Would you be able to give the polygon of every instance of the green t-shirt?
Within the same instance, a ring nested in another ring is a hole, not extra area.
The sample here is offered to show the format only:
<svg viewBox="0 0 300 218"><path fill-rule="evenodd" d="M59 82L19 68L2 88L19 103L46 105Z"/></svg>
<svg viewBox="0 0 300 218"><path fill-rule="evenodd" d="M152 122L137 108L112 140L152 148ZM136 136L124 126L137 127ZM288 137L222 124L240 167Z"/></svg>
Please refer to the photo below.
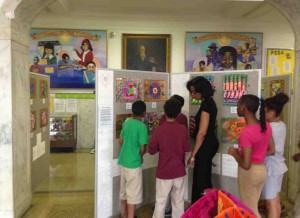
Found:
<svg viewBox="0 0 300 218"><path fill-rule="evenodd" d="M123 166L127 168L132 168L132 169L140 167L142 164L142 162L140 154L140 147L143 145L148 144L148 134L146 125L140 121L136 119L132 118L127 118L123 124L123 126L120 135L123 139L123 144L120 153L119 157L118 164Z"/></svg>

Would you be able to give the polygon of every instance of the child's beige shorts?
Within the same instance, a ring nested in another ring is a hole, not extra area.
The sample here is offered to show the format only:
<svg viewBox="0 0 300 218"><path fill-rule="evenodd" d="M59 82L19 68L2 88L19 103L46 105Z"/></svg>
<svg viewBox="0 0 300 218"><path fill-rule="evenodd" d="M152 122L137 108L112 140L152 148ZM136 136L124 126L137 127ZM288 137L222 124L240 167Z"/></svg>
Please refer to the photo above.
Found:
<svg viewBox="0 0 300 218"><path fill-rule="evenodd" d="M121 168L120 190L120 199L123 200L127 200L128 205L129 204L138 204L142 203L143 199L142 180L142 168L140 167L133 169L120 166Z"/></svg>

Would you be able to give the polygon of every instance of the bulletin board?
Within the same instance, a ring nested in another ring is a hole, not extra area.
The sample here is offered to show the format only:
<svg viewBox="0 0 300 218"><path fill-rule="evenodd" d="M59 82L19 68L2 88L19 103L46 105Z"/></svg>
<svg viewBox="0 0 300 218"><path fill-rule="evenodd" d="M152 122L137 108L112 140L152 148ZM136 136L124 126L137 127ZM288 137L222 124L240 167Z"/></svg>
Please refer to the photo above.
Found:
<svg viewBox="0 0 300 218"><path fill-rule="evenodd" d="M30 73L30 132L31 154L32 165L31 166L31 184L32 190L35 190L41 182L42 182L49 176L50 154L50 143L49 116L49 109L50 105L49 100L49 96L50 80L49 76L44 75L35 73Z"/></svg>
<svg viewBox="0 0 300 218"><path fill-rule="evenodd" d="M119 137L123 122L128 118L132 116L132 104L137 100L143 100L147 106L146 115L142 121L147 125L149 136L151 135L153 130L158 124L159 119L163 112L163 106L169 95L169 74L165 73L160 73L129 70L98 70L97 74L102 76L96 78L96 170L97 174L96 191L97 198L96 203L96 212L95 216L108 217L115 215L120 214L120 202L119 198L120 178L120 169L117 163L120 150ZM143 205L151 203L155 201L155 180L158 155L150 155L146 153L143 158Z"/></svg>

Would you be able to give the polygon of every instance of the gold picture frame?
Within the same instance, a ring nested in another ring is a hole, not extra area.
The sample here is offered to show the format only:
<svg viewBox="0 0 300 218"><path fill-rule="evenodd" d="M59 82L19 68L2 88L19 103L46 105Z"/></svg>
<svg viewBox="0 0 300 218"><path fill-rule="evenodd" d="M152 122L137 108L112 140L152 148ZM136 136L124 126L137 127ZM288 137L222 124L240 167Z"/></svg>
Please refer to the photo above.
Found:
<svg viewBox="0 0 300 218"><path fill-rule="evenodd" d="M145 71L166 72L170 73L170 56L171 34L123 34L122 42L122 68L127 69Z"/></svg>

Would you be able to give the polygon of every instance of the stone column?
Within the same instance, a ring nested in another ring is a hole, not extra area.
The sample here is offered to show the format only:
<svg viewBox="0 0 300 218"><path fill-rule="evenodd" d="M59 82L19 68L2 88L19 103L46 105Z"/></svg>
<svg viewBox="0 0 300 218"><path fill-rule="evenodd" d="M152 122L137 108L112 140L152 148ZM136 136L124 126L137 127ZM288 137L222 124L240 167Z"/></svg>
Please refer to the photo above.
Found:
<svg viewBox="0 0 300 218"><path fill-rule="evenodd" d="M29 92L28 46L29 25L16 18L12 20L7 20L2 12L0 14L0 100L1 104L0 115L0 172L0 217L5 218L20 217L30 206L32 197L31 190L31 176L30 172L31 160L30 132L29 128L30 124L29 119L30 109Z"/></svg>
<svg viewBox="0 0 300 218"><path fill-rule="evenodd" d="M300 0L265 0L278 9L287 19L293 28L295 35L295 49L296 55L294 75L294 87L292 92L293 94L291 97L292 104L291 119L291 127L290 125L291 133L291 137L292 138L288 139L290 143L289 152L290 157L289 164L288 169L289 167L288 175L289 179L288 184L288 197L293 199L299 190L299 183L300 179L299 172L299 163L295 163L291 158L293 154L299 152L297 145L300 140L300 87L299 88L300 82Z"/></svg>

